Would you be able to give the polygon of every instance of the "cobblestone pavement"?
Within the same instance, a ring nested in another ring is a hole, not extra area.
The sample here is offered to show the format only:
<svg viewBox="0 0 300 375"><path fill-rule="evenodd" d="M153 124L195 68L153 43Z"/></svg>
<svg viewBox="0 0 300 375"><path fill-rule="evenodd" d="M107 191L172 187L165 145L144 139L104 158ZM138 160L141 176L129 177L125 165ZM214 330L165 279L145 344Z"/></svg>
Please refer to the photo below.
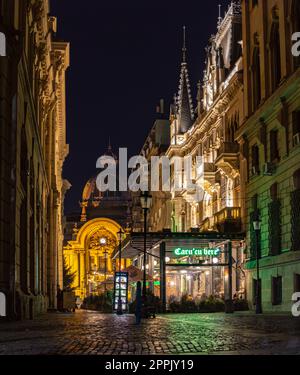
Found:
<svg viewBox="0 0 300 375"><path fill-rule="evenodd" d="M0 354L58 354L63 355L76 354L105 355L132 354L300 354L300 318L293 318L289 316L281 316L267 315L257 316L250 314L235 313L234 315L216 314L187 314L161 315L154 319L144 320L139 328L134 325L134 316L127 315L120 316L87 311L76 311L76 314L63 314L53 313L42 316L34 321L11 323L0 323Z"/></svg>

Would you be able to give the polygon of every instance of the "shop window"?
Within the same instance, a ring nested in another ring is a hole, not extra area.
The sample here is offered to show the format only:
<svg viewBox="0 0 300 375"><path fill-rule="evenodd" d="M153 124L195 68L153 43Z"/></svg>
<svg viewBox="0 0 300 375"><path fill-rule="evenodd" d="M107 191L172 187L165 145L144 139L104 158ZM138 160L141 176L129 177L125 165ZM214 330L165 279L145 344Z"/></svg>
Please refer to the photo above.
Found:
<svg viewBox="0 0 300 375"><path fill-rule="evenodd" d="M278 87L281 80L281 59L280 42L279 27L279 23L275 21L272 26L271 32L270 43L270 61L271 77L272 93Z"/></svg>
<svg viewBox="0 0 300 375"><path fill-rule="evenodd" d="M252 77L253 97L253 110L256 110L260 104L261 100L261 73L260 56L260 52L258 47L255 47L253 54L253 58Z"/></svg>
<svg viewBox="0 0 300 375"><path fill-rule="evenodd" d="M270 190L271 200L268 207L269 217L269 243L270 255L279 255L281 252L281 203L278 197L278 187L277 182L271 186Z"/></svg>
<svg viewBox="0 0 300 375"><path fill-rule="evenodd" d="M280 305L282 302L282 277L280 276L276 277L272 277L272 305Z"/></svg>
<svg viewBox="0 0 300 375"><path fill-rule="evenodd" d="M273 163L275 163L279 161L279 155L278 136L278 130L271 130L270 133L270 161Z"/></svg>
<svg viewBox="0 0 300 375"><path fill-rule="evenodd" d="M258 175L260 173L259 166L260 162L259 157L259 149L258 145L254 145L253 147L252 145L252 175Z"/></svg>

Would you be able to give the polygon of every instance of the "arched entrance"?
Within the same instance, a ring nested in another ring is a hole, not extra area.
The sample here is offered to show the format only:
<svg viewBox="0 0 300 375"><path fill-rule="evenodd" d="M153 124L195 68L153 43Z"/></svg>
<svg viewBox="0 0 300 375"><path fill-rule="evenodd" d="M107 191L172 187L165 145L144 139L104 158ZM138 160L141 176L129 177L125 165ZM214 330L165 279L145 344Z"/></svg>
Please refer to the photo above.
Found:
<svg viewBox="0 0 300 375"><path fill-rule="evenodd" d="M113 277L116 266L112 260L112 254L118 243L118 232L122 229L120 225L113 220L106 218L96 218L85 223L79 230L75 230L74 235L75 239L69 242L64 248L64 254L68 268L69 266L72 272L75 272L75 278L73 284L76 296L83 298L89 295L97 295L103 293L104 291L113 289Z"/></svg>

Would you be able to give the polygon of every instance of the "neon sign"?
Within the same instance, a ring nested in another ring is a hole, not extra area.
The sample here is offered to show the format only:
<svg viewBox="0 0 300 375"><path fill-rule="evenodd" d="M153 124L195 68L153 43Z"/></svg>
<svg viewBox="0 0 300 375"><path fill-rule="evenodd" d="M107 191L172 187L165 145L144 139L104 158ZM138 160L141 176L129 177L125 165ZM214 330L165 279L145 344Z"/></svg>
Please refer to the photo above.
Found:
<svg viewBox="0 0 300 375"><path fill-rule="evenodd" d="M174 251L174 255L178 257L181 256L200 256L198 257L205 256L211 256L216 257L220 255L220 248L194 248L190 249L176 248Z"/></svg>

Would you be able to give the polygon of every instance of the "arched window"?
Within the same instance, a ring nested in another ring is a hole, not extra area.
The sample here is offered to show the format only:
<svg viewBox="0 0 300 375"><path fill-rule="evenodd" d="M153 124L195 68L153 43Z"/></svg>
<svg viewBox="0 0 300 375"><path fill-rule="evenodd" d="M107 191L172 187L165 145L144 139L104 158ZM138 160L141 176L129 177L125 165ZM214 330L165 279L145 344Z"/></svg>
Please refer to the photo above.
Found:
<svg viewBox="0 0 300 375"><path fill-rule="evenodd" d="M297 190L299 190L300 188L300 169L298 169L293 175L294 188Z"/></svg>
<svg viewBox="0 0 300 375"><path fill-rule="evenodd" d="M253 110L257 109L260 104L261 100L261 73L260 56L260 52L259 47L255 47L254 49L253 56L252 77L253 97Z"/></svg>
<svg viewBox="0 0 300 375"><path fill-rule="evenodd" d="M278 86L281 80L281 56L280 43L279 24L276 20L272 26L271 30L270 41L270 60L271 82L271 87L273 93Z"/></svg>

